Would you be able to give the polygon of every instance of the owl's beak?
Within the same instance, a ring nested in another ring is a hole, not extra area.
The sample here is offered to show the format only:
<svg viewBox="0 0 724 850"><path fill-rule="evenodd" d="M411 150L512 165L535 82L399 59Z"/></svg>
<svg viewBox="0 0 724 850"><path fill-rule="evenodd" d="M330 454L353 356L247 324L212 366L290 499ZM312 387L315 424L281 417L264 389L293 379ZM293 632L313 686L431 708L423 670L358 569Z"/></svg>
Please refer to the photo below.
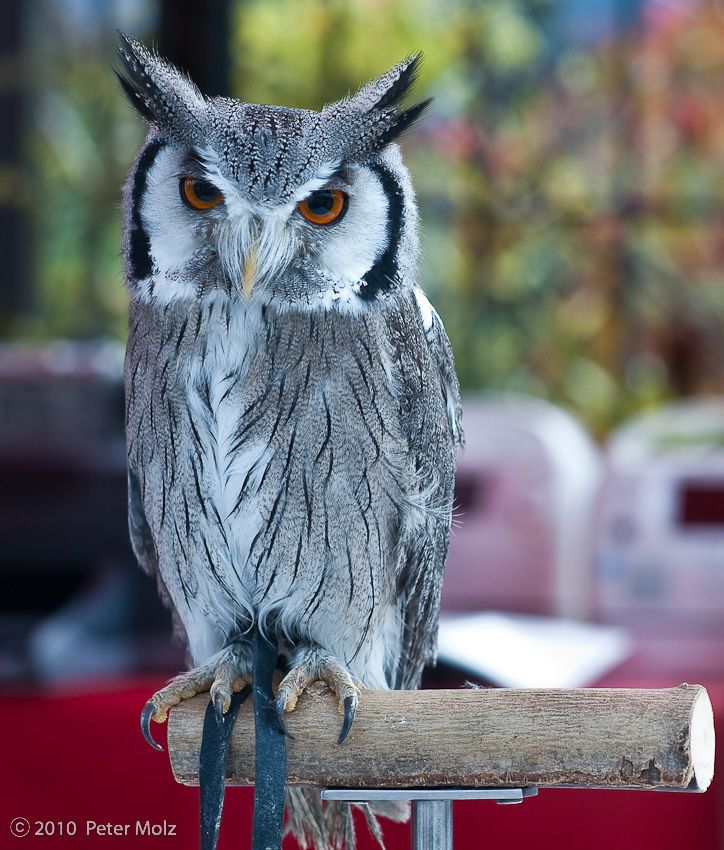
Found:
<svg viewBox="0 0 724 850"><path fill-rule="evenodd" d="M246 300L250 299L257 276L258 268L258 253L257 242L253 241L243 262L242 269L243 293Z"/></svg>

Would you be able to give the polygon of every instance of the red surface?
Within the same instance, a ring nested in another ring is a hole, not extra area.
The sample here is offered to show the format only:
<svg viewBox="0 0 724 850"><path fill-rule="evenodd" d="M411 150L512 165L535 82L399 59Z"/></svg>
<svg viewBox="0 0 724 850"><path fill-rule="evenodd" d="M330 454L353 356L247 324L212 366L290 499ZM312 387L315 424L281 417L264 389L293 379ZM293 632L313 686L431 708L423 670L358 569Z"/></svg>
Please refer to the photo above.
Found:
<svg viewBox="0 0 724 850"><path fill-rule="evenodd" d="M29 692L0 696L0 724L3 752L0 791L0 847L17 848L149 847L188 850L198 847L198 790L178 785L172 779L166 755L153 752L141 738L138 717L147 696L164 682L152 681L145 683L126 683L54 695ZM659 850L713 850L724 847L722 782L716 779L705 795L640 791L541 790L539 796L516 806L498 806L489 802L457 802L454 817L456 850L535 848L539 850L609 850L613 848L655 847ZM246 850L250 845L252 791L233 787L227 793L219 850ZM410 847L409 826L386 825L387 850ZM718 721L724 717L724 683L708 684ZM88 823L129 826L126 835L88 834ZM9 831L12 820L23 816L29 821L30 835L15 839ZM646 685L623 667L618 681L611 675L606 685ZM165 826L167 834L135 836L136 823ZM359 823L360 850L377 847ZM58 823L76 823L76 836L60 836ZM38 835L39 823L55 823L55 835ZM679 681L651 681L648 686L669 686ZM175 825L175 835L169 835L169 825Z"/></svg>

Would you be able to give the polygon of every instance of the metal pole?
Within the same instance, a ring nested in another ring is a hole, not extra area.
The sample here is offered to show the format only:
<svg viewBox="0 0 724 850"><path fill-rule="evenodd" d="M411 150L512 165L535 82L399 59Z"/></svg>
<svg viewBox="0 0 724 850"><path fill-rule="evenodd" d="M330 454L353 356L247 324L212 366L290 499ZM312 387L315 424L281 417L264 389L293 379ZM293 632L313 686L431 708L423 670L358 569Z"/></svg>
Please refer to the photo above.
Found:
<svg viewBox="0 0 724 850"><path fill-rule="evenodd" d="M412 850L453 850L453 838L452 799L446 800L412 800Z"/></svg>

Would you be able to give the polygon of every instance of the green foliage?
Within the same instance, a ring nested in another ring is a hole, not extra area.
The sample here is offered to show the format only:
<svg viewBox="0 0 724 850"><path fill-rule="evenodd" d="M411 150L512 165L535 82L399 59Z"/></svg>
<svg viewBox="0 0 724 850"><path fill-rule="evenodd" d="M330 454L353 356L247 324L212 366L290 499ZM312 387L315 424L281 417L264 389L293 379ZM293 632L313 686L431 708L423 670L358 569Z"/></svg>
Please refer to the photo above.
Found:
<svg viewBox="0 0 724 850"><path fill-rule="evenodd" d="M417 95L436 97L428 117L402 140L421 204L423 250L420 277L448 327L464 388L511 388L545 396L578 412L599 435L630 414L673 396L724 391L724 20L712 1L649 20L642 30L590 51L549 51L547 34L554 0L399 0L249 0L239 2L232 34L236 93L244 100L318 109L418 49L426 54ZM29 146L36 168L34 195L37 232L37 311L25 331L77 336L123 332L125 305L118 258L118 190L143 130L125 106L108 69L109 56L58 49L42 70L47 83L35 106L38 118Z"/></svg>
<svg viewBox="0 0 724 850"><path fill-rule="evenodd" d="M68 336L74 338L124 335L127 300L122 281L120 257L120 188L136 148L143 137L143 130L119 94L105 54L79 51L77 45L60 45L56 51L43 54L32 111L33 124L28 135L27 152L33 169L32 194L27 206L34 220L33 256L35 293L35 309L30 315L19 317L16 333L32 337Z"/></svg>

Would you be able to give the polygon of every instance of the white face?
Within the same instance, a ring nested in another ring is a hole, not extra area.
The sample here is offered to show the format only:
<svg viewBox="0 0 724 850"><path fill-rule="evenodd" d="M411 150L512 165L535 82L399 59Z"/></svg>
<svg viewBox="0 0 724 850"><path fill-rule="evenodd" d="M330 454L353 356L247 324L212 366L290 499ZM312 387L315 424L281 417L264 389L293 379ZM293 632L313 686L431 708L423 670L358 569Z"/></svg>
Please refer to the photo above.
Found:
<svg viewBox="0 0 724 850"><path fill-rule="evenodd" d="M124 72L119 76L127 97L152 130L129 178L124 197L124 251L129 289L134 298L157 304L224 298L237 302L240 308L270 304L277 309L366 311L383 297L414 285L417 242L414 194L395 139L422 115L429 100L405 108L402 103L418 75L420 56L411 56L351 95L318 111L245 103L231 98L206 98L181 72L138 42L121 36L120 52Z"/></svg>
<svg viewBox="0 0 724 850"><path fill-rule="evenodd" d="M299 187L286 205L249 200L233 177L224 174L213 150L197 151L195 168L208 191L221 193L209 208L195 208L183 199L182 182L189 172L188 157L181 148L169 145L160 148L148 170L140 208L140 219L149 242L153 275L138 285L139 297L161 305L226 293L231 298L305 309L335 309L357 312L365 306L358 296L364 277L387 250L392 234L391 205L378 169L362 164L328 164L319 169L316 177ZM328 223L317 222L306 216L304 202L321 192L343 197L345 205L338 217ZM411 196L409 180L396 147L391 145L379 161L391 172ZM414 208L411 197L407 204L411 218L410 228L397 225L408 244L414 233Z"/></svg>

